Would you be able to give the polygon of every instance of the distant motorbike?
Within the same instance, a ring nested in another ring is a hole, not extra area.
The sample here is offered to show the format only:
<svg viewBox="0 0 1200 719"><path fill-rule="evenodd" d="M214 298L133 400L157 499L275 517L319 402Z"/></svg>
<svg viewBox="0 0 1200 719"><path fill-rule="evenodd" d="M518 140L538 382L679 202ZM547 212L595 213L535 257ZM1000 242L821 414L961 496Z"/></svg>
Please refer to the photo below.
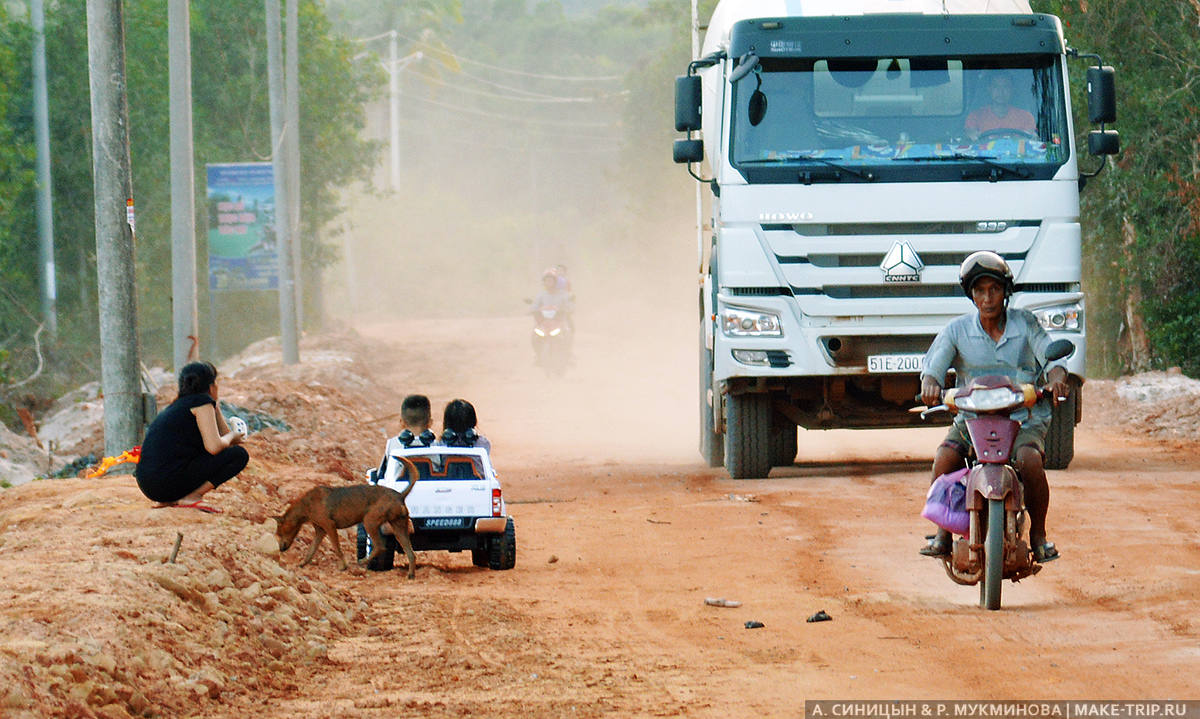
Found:
<svg viewBox="0 0 1200 719"><path fill-rule="evenodd" d="M1000 608L1002 579L1019 580L1037 573L1042 567L1033 561L1032 552L1023 535L1025 514L1022 484L1010 460L1020 423L1009 418L1011 412L1021 407L1030 408L1049 391L1029 384L1016 384L1007 376L986 376L976 379L969 387L950 389L943 393L943 404L922 411L922 417L937 411L969 412L976 416L965 420L973 449L966 472L965 487L965 509L969 517L964 527L944 526L956 534L950 556L941 558L947 574L956 583L966 585L980 584L980 606L993 611ZM1046 360L1052 361L1066 357L1074 351L1074 346L1069 340L1057 340L1047 347ZM934 482L948 485L957 479L945 474Z"/></svg>
<svg viewBox="0 0 1200 719"><path fill-rule="evenodd" d="M548 305L540 308L534 312L535 323L533 329L533 343L536 364L544 369L549 376L563 376L570 361L571 330L565 315L557 306Z"/></svg>

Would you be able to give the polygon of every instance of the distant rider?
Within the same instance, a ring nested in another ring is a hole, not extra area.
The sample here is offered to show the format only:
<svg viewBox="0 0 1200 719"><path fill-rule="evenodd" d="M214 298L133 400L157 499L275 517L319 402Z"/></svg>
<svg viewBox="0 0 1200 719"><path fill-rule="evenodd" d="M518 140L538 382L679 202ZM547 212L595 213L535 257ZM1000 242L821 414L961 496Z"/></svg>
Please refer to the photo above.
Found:
<svg viewBox="0 0 1200 719"><path fill-rule="evenodd" d="M1013 275L1006 261L994 252L982 251L971 254L960 266L960 284L977 309L954 319L937 335L923 360L921 397L927 407L942 404L942 384L951 366L956 370L958 387L963 387L982 375L1005 375L1018 383L1035 383L1042 373L1046 347L1052 341L1031 312L1007 307L1014 288ZM1022 423L1014 444L1014 464L1023 486L1030 519L1030 542L1035 560L1044 564L1060 556L1053 543L1047 541L1045 525L1049 501L1049 489L1044 467L1044 440L1052 412L1045 399L1030 410L1020 408L1009 416ZM960 413L936 453L932 471L934 478L962 467L971 447L964 416ZM1066 369L1052 362L1046 375L1054 403L1067 395ZM919 553L928 556L948 556L951 550L951 534L940 528L935 536Z"/></svg>
<svg viewBox="0 0 1200 719"><path fill-rule="evenodd" d="M540 316L541 310L546 307L555 307L568 318L568 325L570 325L569 319L573 309L569 289L569 282L562 282L563 279L554 268L547 268L542 275L543 290L535 297L532 303L531 311L536 321Z"/></svg>

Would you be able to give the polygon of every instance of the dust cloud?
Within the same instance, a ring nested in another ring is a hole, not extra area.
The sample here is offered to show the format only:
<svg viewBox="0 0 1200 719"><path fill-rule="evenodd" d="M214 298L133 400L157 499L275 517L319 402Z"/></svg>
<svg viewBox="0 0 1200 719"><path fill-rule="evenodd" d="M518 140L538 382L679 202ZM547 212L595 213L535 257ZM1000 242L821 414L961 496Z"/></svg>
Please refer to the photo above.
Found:
<svg viewBox="0 0 1200 719"><path fill-rule="evenodd" d="M614 127L611 144L575 143L576 153L525 150L537 144L537 130L488 145L447 118L446 122L404 127L404 171L398 191L388 191L387 148L375 179L382 191L350 195L340 245L341 260L326 273L328 305L338 320L383 345L403 343L405 350L391 372L396 391L428 393L438 415L446 400L462 396L477 405L481 431L491 439L502 462L506 447L596 463L630 459L697 464L697 268L693 181L682 169L670 166L668 139L659 157L642 162L667 178L656 197L632 197L620 174L621 143ZM572 363L563 378L552 378L534 364L528 301L538 293L544 267L566 264L575 298L577 328Z"/></svg>

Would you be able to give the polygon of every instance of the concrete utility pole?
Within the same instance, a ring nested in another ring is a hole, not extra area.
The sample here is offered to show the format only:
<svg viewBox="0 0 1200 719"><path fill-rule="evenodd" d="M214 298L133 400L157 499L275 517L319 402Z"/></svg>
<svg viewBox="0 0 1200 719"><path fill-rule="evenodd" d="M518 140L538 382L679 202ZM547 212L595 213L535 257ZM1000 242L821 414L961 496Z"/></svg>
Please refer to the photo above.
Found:
<svg viewBox="0 0 1200 719"><path fill-rule="evenodd" d="M300 227L301 212L300 203L299 109L298 38L298 0L286 0L286 54L285 58L286 98L286 150L289 174L288 182L293 266L295 289L296 324L301 330L304 326L304 304L302 246Z"/></svg>
<svg viewBox="0 0 1200 719"><path fill-rule="evenodd" d="M169 36L169 100L171 200L173 343L173 359L176 372L188 362L193 337L199 342L195 232L194 163L191 82L189 0L169 0L168 10Z"/></svg>
<svg viewBox="0 0 1200 719"><path fill-rule="evenodd" d="M135 296L134 225L125 66L123 0L87 0L88 48L93 148L93 173L102 376L104 404L105 453L112 457L141 443L145 413L140 390L140 357Z"/></svg>
<svg viewBox="0 0 1200 719"><path fill-rule="evenodd" d="M277 251L279 263L279 293L282 357L283 365L298 364L299 357L295 305L295 290L290 221L289 190L289 173L286 151L284 93L282 71L280 0L265 0L266 24L268 51L268 73L272 155L276 195L275 210L275 226L278 244Z"/></svg>
<svg viewBox="0 0 1200 719"><path fill-rule="evenodd" d="M33 77L33 107L36 153L36 208L39 254L39 278L43 323L51 340L57 335L55 260L54 251L52 184L48 120L47 80L45 57L44 9L42 0L31 0L30 10L33 39L32 73Z"/></svg>

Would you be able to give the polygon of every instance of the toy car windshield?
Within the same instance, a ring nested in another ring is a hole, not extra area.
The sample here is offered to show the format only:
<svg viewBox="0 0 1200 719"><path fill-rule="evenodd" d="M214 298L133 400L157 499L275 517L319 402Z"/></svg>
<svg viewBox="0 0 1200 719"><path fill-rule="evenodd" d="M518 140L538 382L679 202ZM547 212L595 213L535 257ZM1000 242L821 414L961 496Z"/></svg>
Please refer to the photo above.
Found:
<svg viewBox="0 0 1200 719"><path fill-rule="evenodd" d="M461 447L433 446L431 447L411 448L392 451L389 457L405 457L414 463L418 470L420 479L493 479L495 475L487 450L477 447ZM401 482L407 479L404 475L406 467L398 461L389 461L383 480L389 482Z"/></svg>

